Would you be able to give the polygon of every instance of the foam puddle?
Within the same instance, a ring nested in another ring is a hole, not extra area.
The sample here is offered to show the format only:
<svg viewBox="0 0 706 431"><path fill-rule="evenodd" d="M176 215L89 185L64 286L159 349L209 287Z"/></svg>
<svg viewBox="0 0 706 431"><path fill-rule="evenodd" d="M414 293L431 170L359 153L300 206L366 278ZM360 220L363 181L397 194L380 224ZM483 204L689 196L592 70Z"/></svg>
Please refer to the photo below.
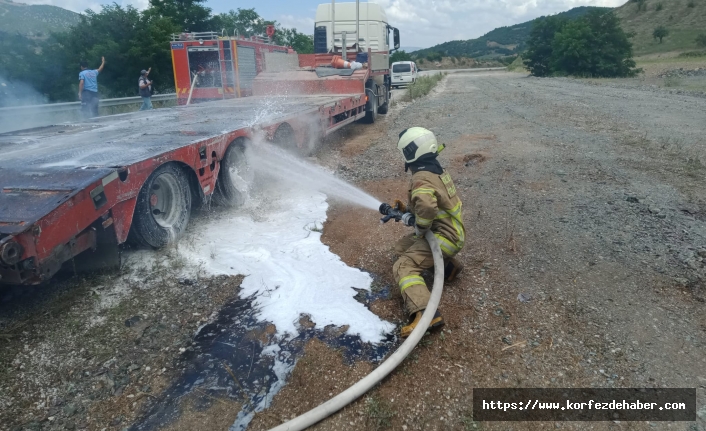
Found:
<svg viewBox="0 0 706 431"><path fill-rule="evenodd" d="M392 333L394 325L382 320L354 298L360 290L369 291L372 280L370 275L345 264L321 242L321 231L328 207L325 194L298 189L286 190L284 184L254 187L246 207L236 211L218 212L212 217L195 217L190 233L180 242L179 253L195 266L212 275L246 275L241 287L240 300L221 311L215 321L201 328L194 338L196 349L188 358L190 364L185 374L174 385L135 429L154 429L178 414L177 399L197 388L215 397L226 395L239 400L248 399L231 430L245 430L255 413L268 407L274 396L283 387L308 339L317 338L343 349L348 359L381 360L396 341ZM268 321L276 326L276 335L265 345L251 340L246 332L255 330L264 331ZM316 329L301 328L298 323L302 315L308 315ZM236 386L222 364L227 363L240 380ZM331 335L324 327L348 328ZM357 211L369 211L361 208L353 208Z"/></svg>
<svg viewBox="0 0 706 431"><path fill-rule="evenodd" d="M187 249L182 251L183 255L210 274L247 275L242 284L242 297L255 296L255 305L260 311L259 317L274 324L280 334L290 337L297 333L295 325L301 314L309 315L312 321L321 327L330 325L339 326L349 325L348 334L360 336L364 342L379 343L394 326L383 321L354 298L357 289L369 290L372 280L369 274L347 266L321 242L320 230L325 220L328 207L325 194L292 190L272 203L254 209L260 220L254 219L245 212L234 213L209 222L207 228L197 230Z"/></svg>

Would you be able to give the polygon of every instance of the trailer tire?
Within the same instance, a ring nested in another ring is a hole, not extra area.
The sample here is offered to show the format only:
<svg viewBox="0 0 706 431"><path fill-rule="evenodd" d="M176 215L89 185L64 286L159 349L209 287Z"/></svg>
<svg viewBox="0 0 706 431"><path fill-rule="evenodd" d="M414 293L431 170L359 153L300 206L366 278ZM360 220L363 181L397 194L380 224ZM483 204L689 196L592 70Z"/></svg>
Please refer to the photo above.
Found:
<svg viewBox="0 0 706 431"><path fill-rule="evenodd" d="M158 249L175 242L182 236L190 219L191 203L192 198L188 178L182 168L173 163L167 163L156 169L149 177L141 189L138 195L130 233L131 242L149 248Z"/></svg>
<svg viewBox="0 0 706 431"><path fill-rule="evenodd" d="M221 206L235 208L242 206L246 200L249 187L253 182L254 178L254 172L247 162L245 150L250 141L246 137L241 137L232 142L226 150L223 158L220 163L220 168L213 197L214 203Z"/></svg>

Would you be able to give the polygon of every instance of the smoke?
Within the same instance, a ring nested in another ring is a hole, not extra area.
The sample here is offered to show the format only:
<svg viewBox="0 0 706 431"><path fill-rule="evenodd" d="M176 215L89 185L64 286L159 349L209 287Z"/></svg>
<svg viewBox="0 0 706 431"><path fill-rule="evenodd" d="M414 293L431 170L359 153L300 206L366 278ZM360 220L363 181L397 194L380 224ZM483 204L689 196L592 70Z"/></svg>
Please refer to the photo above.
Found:
<svg viewBox="0 0 706 431"><path fill-rule="evenodd" d="M34 105L47 103L47 98L36 91L29 85L23 82L10 80L0 75L0 108L11 107L26 105Z"/></svg>
<svg viewBox="0 0 706 431"><path fill-rule="evenodd" d="M4 76L0 75L0 133L2 133L47 125L52 123L52 119L49 114L42 113L31 109L25 109L17 110L12 108L23 106L44 104L48 101L46 97L35 90L29 85L23 82L6 79Z"/></svg>

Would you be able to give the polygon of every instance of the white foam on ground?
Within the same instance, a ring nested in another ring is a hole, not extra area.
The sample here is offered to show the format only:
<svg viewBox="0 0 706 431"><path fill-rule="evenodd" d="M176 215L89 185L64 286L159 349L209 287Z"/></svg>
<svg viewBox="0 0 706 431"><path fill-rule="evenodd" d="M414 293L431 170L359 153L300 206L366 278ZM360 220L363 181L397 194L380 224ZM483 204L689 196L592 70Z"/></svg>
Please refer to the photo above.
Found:
<svg viewBox="0 0 706 431"><path fill-rule="evenodd" d="M279 334L288 337L296 336L298 322L302 314L308 315L319 329L332 324L339 327L349 325L347 334L358 335L365 342L377 343L383 340L385 334L393 330L394 325L382 320L354 298L356 292L353 288L369 290L372 280L369 274L347 266L321 242L321 234L311 229L320 229L326 219L327 204L325 195L315 192L290 190L278 196L268 195L268 204L252 204L248 209L222 214L215 220L210 220L194 230L188 240L189 246L180 250L182 254L210 274L246 275L242 285L241 298L255 295L255 305L260 319L274 324Z"/></svg>

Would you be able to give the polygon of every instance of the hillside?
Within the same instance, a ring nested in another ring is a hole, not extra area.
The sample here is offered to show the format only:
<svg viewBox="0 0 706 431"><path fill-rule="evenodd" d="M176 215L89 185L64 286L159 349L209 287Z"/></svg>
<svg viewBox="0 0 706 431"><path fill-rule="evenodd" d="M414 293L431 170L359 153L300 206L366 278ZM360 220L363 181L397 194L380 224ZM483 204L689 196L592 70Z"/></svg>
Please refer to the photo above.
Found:
<svg viewBox="0 0 706 431"><path fill-rule="evenodd" d="M446 56L467 56L475 58L512 55L522 51L531 31L533 21L530 21L507 27L500 27L476 39L450 41L422 50L416 51L412 54L417 57L424 57L429 54L439 52ZM600 9L609 10L609 8L585 7L577 7L557 15L572 19L577 18L594 9Z"/></svg>
<svg viewBox="0 0 706 431"><path fill-rule="evenodd" d="M76 13L56 6L46 5L28 5L7 0L0 0L0 31L8 33L18 33L29 36L42 37L51 32L57 32L64 31L77 23L80 19L80 15Z"/></svg>
<svg viewBox="0 0 706 431"><path fill-rule="evenodd" d="M635 36L632 40L634 45L635 55L642 55L680 50L684 51L697 49L695 38L700 33L706 33L706 0L646 0L646 9L638 12L636 3L630 2L616 9L615 13L621 20L624 31L635 32ZM665 37L662 44L651 36L657 26L664 26L670 31L669 36Z"/></svg>

